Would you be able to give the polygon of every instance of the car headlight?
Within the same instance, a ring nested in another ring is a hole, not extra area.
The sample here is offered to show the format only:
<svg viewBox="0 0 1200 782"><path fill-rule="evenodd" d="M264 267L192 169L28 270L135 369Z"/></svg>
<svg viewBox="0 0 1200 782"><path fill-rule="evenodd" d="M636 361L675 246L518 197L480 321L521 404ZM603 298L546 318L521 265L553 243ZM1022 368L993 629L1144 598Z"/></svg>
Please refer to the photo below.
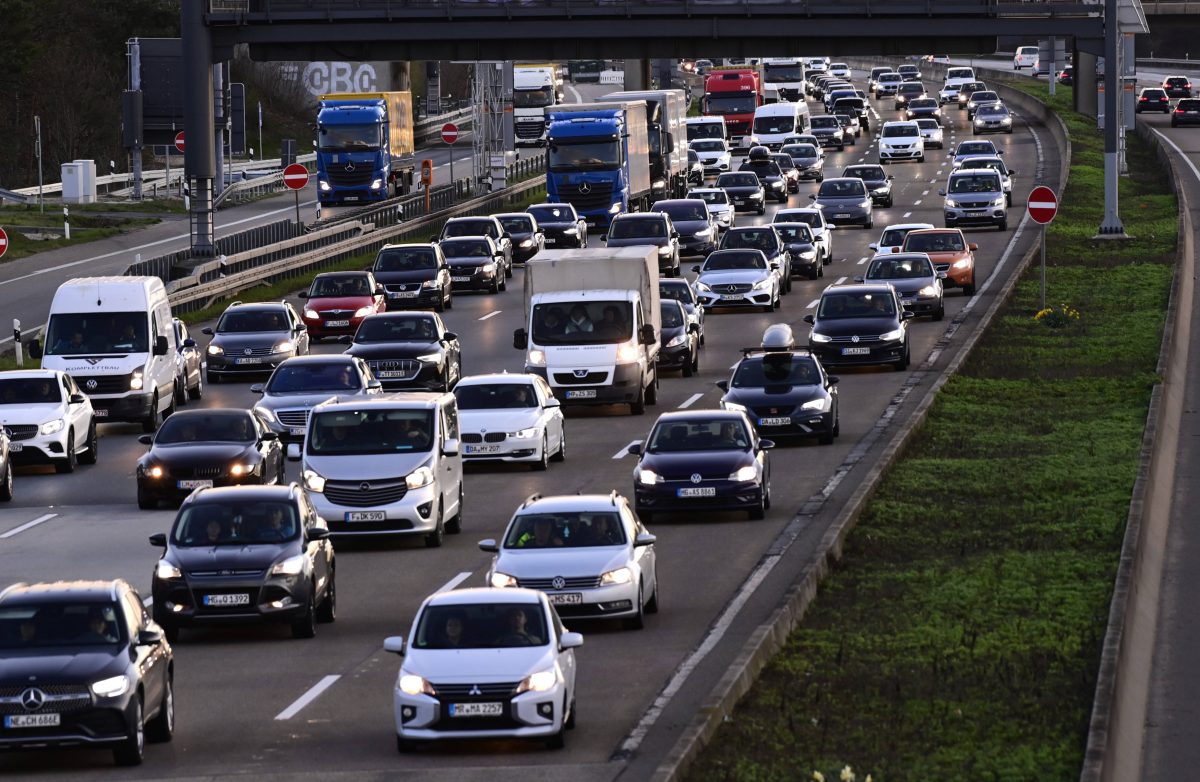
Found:
<svg viewBox="0 0 1200 782"><path fill-rule="evenodd" d="M932 297L937 295L937 288L933 285L929 285L922 288L918 291L918 296L925 297Z"/></svg>
<svg viewBox="0 0 1200 782"><path fill-rule="evenodd" d="M521 681L516 690L517 694L530 691L537 692L544 692L549 691L555 687L559 680L557 668L551 668L546 670L536 672L526 677Z"/></svg>
<svg viewBox="0 0 1200 782"><path fill-rule="evenodd" d="M145 474L149 477L157 479L162 477L165 472L161 466L157 465L153 465L145 469Z"/></svg>
<svg viewBox="0 0 1200 782"><path fill-rule="evenodd" d="M696 290L700 291L711 292L711 287L707 284L701 281L697 280L695 283Z"/></svg>
<svg viewBox="0 0 1200 782"><path fill-rule="evenodd" d="M307 554L298 554L275 563L270 570L270 575L284 575L293 576L298 575L303 572L304 566L307 558Z"/></svg>
<svg viewBox="0 0 1200 782"><path fill-rule="evenodd" d="M541 432L539 428L535 426L508 433L508 437L515 439L533 439L539 436Z"/></svg>
<svg viewBox="0 0 1200 782"><path fill-rule="evenodd" d="M815 399L804 403L801 407L802 410L823 410L825 406L825 399Z"/></svg>
<svg viewBox="0 0 1200 782"><path fill-rule="evenodd" d="M439 287L439 281L436 277L422 282L422 287L431 289L434 288Z"/></svg>
<svg viewBox="0 0 1200 782"><path fill-rule="evenodd" d="M44 435L51 435L63 429L64 425L63 419L56 419L43 423L40 427L40 433Z"/></svg>
<svg viewBox="0 0 1200 782"><path fill-rule="evenodd" d="M694 232L694 238L701 239L706 239L712 236L712 228L707 228L700 231Z"/></svg>
<svg viewBox="0 0 1200 782"><path fill-rule="evenodd" d="M482 273L490 275L494 274L496 270L496 264L493 262L488 262L483 264L480 268Z"/></svg>
<svg viewBox="0 0 1200 782"><path fill-rule="evenodd" d="M770 287L772 282L771 278L769 277L754 283L753 290L764 290Z"/></svg>
<svg viewBox="0 0 1200 782"><path fill-rule="evenodd" d="M753 200L760 200L764 197L764 193L760 190L753 193L748 197Z"/></svg>
<svg viewBox="0 0 1200 782"><path fill-rule="evenodd" d="M810 335L810 341L817 343L828 343L832 341L832 337L814 331Z"/></svg>
<svg viewBox="0 0 1200 782"><path fill-rule="evenodd" d="M218 345L214 344L209 344L207 348L207 354L215 356L223 355L224 351L222 347Z"/></svg>
<svg viewBox="0 0 1200 782"><path fill-rule="evenodd" d="M574 236L578 235L578 231L577 227L570 227L563 230L564 235Z"/></svg>
<svg viewBox="0 0 1200 782"><path fill-rule="evenodd" d="M770 183L772 189L781 189L783 186L783 182L779 180L775 180Z"/></svg>
<svg viewBox="0 0 1200 782"><path fill-rule="evenodd" d="M273 410L267 407L260 406L256 406L253 409L257 411L270 421L279 422Z"/></svg>
<svg viewBox="0 0 1200 782"><path fill-rule="evenodd" d="M273 346L273 352L280 353L293 351L295 346L291 340L284 340Z"/></svg>
<svg viewBox="0 0 1200 782"><path fill-rule="evenodd" d="M893 341L901 339L904 334L904 329L895 329L895 330L887 332L879 336L881 341Z"/></svg>
<svg viewBox="0 0 1200 782"><path fill-rule="evenodd" d="M359 318L365 317L371 314L373 309L371 306L364 306L357 309L354 314L354 317Z"/></svg>
<svg viewBox="0 0 1200 782"><path fill-rule="evenodd" d="M671 348L685 345L687 342L687 334L683 333L673 338L666 343L665 347Z"/></svg>
<svg viewBox="0 0 1200 782"><path fill-rule="evenodd" d="M629 363L636 362L640 356L640 352L637 345L631 342L627 342L617 345L616 358L617 363Z"/></svg>
<svg viewBox="0 0 1200 782"><path fill-rule="evenodd" d="M376 178L371 182L370 187L373 190L377 190L381 188L383 183L381 178Z"/></svg>
<svg viewBox="0 0 1200 782"><path fill-rule="evenodd" d="M155 576L159 579L166 580L182 578L182 573L179 567L164 559L160 559L157 564Z"/></svg>
<svg viewBox="0 0 1200 782"><path fill-rule="evenodd" d="M419 362L435 364L440 364L442 359L442 353L430 353L417 356L416 358Z"/></svg>
<svg viewBox="0 0 1200 782"><path fill-rule="evenodd" d="M143 388L143 370L139 369L133 372L131 377L130 384L131 390L139 390Z"/></svg>
<svg viewBox="0 0 1200 782"><path fill-rule="evenodd" d="M601 575L600 580L601 585L617 585L631 583L633 575L631 571L628 567L621 567L610 571L606 572Z"/></svg>
<svg viewBox="0 0 1200 782"><path fill-rule="evenodd" d="M958 204L956 200L951 198L947 198L944 203L944 207L953 209L958 207Z"/></svg>
<svg viewBox="0 0 1200 782"><path fill-rule="evenodd" d="M1011 117L1006 117L1002 119L1002 124L1007 125L1011 125L1012 121Z"/></svg>
<svg viewBox="0 0 1200 782"><path fill-rule="evenodd" d="M316 320L319 319L319 315L316 311L312 309L306 308L304 311L304 318L312 320Z"/></svg>
<svg viewBox="0 0 1200 782"><path fill-rule="evenodd" d="M740 482L746 482L755 480L758 475L757 469L755 465L745 465L729 475L729 481Z"/></svg>
<svg viewBox="0 0 1200 782"><path fill-rule="evenodd" d="M531 248L533 245L533 239L526 239L521 241L519 245L520 248L525 249Z"/></svg>
<svg viewBox="0 0 1200 782"><path fill-rule="evenodd" d="M323 192L329 192L331 189L330 184L324 180L319 180L319 189Z"/></svg>
<svg viewBox="0 0 1200 782"><path fill-rule="evenodd" d="M991 206L996 207L1003 206L1005 203L1005 198L1002 196L995 199L991 202Z"/></svg>
<svg viewBox="0 0 1200 782"><path fill-rule="evenodd" d="M872 201L868 198L859 204L860 208L868 209L872 206Z"/></svg>
<svg viewBox="0 0 1200 782"><path fill-rule="evenodd" d="M497 588L509 588L518 586L518 581L514 576L498 571L491 574L489 581L491 586Z"/></svg>
<svg viewBox="0 0 1200 782"><path fill-rule="evenodd" d="M803 250L799 252L799 256L803 259L808 260L815 259L816 253L814 249L810 249L808 250Z"/></svg>
<svg viewBox="0 0 1200 782"><path fill-rule="evenodd" d="M418 468L406 476L406 487L411 490L418 489L429 485L434 482L434 476L432 471L429 467L423 466Z"/></svg>
<svg viewBox="0 0 1200 782"><path fill-rule="evenodd" d="M618 202L612 204L608 211L611 214L619 214L622 210L622 203Z"/></svg>
<svg viewBox="0 0 1200 782"><path fill-rule="evenodd" d="M311 470L304 470L302 474L303 481L306 489L318 493L323 493L326 482L325 478L319 474Z"/></svg>
<svg viewBox="0 0 1200 782"><path fill-rule="evenodd" d="M953 267L957 269L964 269L970 267L972 264L972 260L968 258L964 258L954 262Z"/></svg>
<svg viewBox="0 0 1200 782"><path fill-rule="evenodd" d="M93 682L90 686L92 693L100 698L113 698L121 696L128 690L130 685L129 679L126 675L122 674Z"/></svg>
<svg viewBox="0 0 1200 782"><path fill-rule="evenodd" d="M975 126L982 126L984 123L984 119L976 114L974 121Z"/></svg>
<svg viewBox="0 0 1200 782"><path fill-rule="evenodd" d="M530 366L546 366L546 356L544 351L539 349L530 349L527 354L526 364Z"/></svg>
<svg viewBox="0 0 1200 782"><path fill-rule="evenodd" d="M418 675L406 673L401 671L398 681L398 687L404 693L410 695L418 695L423 694L432 695L436 694L431 684L424 678Z"/></svg>
<svg viewBox="0 0 1200 782"><path fill-rule="evenodd" d="M638 482L644 485L653 485L662 482L663 478L653 470L644 468L642 468L637 471Z"/></svg>

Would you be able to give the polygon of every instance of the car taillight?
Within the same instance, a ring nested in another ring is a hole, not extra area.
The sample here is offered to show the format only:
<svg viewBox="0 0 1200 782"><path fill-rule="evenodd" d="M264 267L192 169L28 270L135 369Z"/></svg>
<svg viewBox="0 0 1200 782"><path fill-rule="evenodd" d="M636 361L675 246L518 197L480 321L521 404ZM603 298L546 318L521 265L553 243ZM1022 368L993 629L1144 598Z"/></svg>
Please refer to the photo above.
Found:
<svg viewBox="0 0 1200 782"><path fill-rule="evenodd" d="M1180 107L1178 107L1175 109L1175 113L1184 113L1184 109Z"/></svg>
<svg viewBox="0 0 1200 782"><path fill-rule="evenodd" d="M1192 84L1193 83L1189 82L1184 85L1186 89L1190 89L1192 88Z"/></svg>
<svg viewBox="0 0 1200 782"><path fill-rule="evenodd" d="M1142 101L1146 101L1149 99L1145 96L1141 96L1139 100Z"/></svg>

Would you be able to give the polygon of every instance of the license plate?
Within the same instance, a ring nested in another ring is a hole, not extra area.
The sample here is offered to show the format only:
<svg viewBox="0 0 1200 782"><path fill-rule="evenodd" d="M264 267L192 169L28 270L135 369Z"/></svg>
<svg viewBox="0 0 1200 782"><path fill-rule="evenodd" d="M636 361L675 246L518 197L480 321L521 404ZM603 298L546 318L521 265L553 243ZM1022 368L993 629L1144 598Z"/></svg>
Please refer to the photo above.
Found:
<svg viewBox="0 0 1200 782"><path fill-rule="evenodd" d="M454 703L449 705L449 712L451 717L478 717L503 716L503 703L497 702L487 702L485 703Z"/></svg>
<svg viewBox="0 0 1200 782"><path fill-rule="evenodd" d="M472 279L468 276L452 276L451 278L452 282L468 282Z"/></svg>
<svg viewBox="0 0 1200 782"><path fill-rule="evenodd" d="M679 488L676 495L681 498L712 497L716 496L716 491L715 487L698 487L690 488Z"/></svg>
<svg viewBox="0 0 1200 782"><path fill-rule="evenodd" d="M567 593L565 594L548 594L550 604L559 605L574 605L582 603L582 593Z"/></svg>
<svg viewBox="0 0 1200 782"><path fill-rule="evenodd" d="M419 291L401 291L399 292L389 292L389 298L415 298L419 295Z"/></svg>
<svg viewBox="0 0 1200 782"><path fill-rule="evenodd" d="M835 219L842 219L851 217L852 216L848 213L839 213L834 215Z"/></svg>
<svg viewBox="0 0 1200 782"><path fill-rule="evenodd" d="M595 398L598 392L594 389L582 389L580 390L569 390L565 392L565 397L568 399L580 399Z"/></svg>
<svg viewBox="0 0 1200 782"><path fill-rule="evenodd" d="M730 294L726 295L722 295L721 298L722 301L741 301L745 299L745 296L741 294Z"/></svg>
<svg viewBox="0 0 1200 782"><path fill-rule="evenodd" d="M345 512L345 522L381 522L386 521L386 513L383 511L358 511L354 512Z"/></svg>
<svg viewBox="0 0 1200 782"><path fill-rule="evenodd" d="M23 443L10 441L9 448L10 452L15 453L23 451Z"/></svg>
<svg viewBox="0 0 1200 782"><path fill-rule="evenodd" d="M757 421L760 426L783 426L790 425L791 421L790 417L771 417L767 418L761 418Z"/></svg>
<svg viewBox="0 0 1200 782"><path fill-rule="evenodd" d="M289 434L292 436L299 436L303 437L306 433L306 429L303 427L291 427L289 430Z"/></svg>
<svg viewBox="0 0 1200 782"><path fill-rule="evenodd" d="M377 378L381 379L404 378L408 376L408 373L401 371L377 371L374 373Z"/></svg>
<svg viewBox="0 0 1200 782"><path fill-rule="evenodd" d="M325 325L328 327L344 327L349 326L349 320L329 320L331 321L326 321Z"/></svg>
<svg viewBox="0 0 1200 782"><path fill-rule="evenodd" d="M241 357L236 359L236 364L242 365L259 364L263 363L263 359L258 357Z"/></svg>
<svg viewBox="0 0 1200 782"><path fill-rule="evenodd" d="M967 210L966 214L970 216L982 216L986 215L986 210Z"/></svg>
<svg viewBox="0 0 1200 782"><path fill-rule="evenodd" d="M179 480L177 483L178 488L183 489L210 488L214 485L212 480Z"/></svg>
<svg viewBox="0 0 1200 782"><path fill-rule="evenodd" d="M747 203L743 200L738 200L736 198L734 202L735 206L743 206Z"/></svg>
<svg viewBox="0 0 1200 782"><path fill-rule="evenodd" d="M465 453L470 454L492 454L500 452L500 445L467 445L465 448Z"/></svg>
<svg viewBox="0 0 1200 782"><path fill-rule="evenodd" d="M1200 113L1200 111L1193 110L1189 110L1184 113L1191 115L1192 115Z"/></svg>
<svg viewBox="0 0 1200 782"><path fill-rule="evenodd" d="M250 605L250 595L247 593L238 593L236 594L213 594L205 595L203 599L203 604L207 606L218 607Z"/></svg>
<svg viewBox="0 0 1200 782"><path fill-rule="evenodd" d="M557 239L549 237L545 238L545 246L552 246L558 243Z"/></svg>
<svg viewBox="0 0 1200 782"><path fill-rule="evenodd" d="M108 410L103 408L94 408L93 413L94 417L100 418L104 418L108 417Z"/></svg>
<svg viewBox="0 0 1200 782"><path fill-rule="evenodd" d="M342 199L345 201L358 201L360 197L356 196L346 196Z"/></svg>
<svg viewBox="0 0 1200 782"><path fill-rule="evenodd" d="M841 355L870 355L870 347L844 347L841 351Z"/></svg>
<svg viewBox="0 0 1200 782"><path fill-rule="evenodd" d="M5 727L10 729L23 728L50 727L59 726L61 723L61 718L59 714L55 713L44 713L46 714L13 715L5 717Z"/></svg>

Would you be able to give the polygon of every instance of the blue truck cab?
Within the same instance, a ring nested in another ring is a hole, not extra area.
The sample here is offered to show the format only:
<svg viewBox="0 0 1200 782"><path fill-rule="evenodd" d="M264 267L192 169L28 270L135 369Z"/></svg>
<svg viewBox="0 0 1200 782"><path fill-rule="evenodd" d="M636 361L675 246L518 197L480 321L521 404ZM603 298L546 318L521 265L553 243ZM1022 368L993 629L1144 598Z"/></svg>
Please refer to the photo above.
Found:
<svg viewBox="0 0 1200 782"><path fill-rule="evenodd" d="M381 201L409 190L412 184L414 147L410 92L388 92L355 94L348 93L319 96L317 122L317 193L320 204L359 203Z"/></svg>

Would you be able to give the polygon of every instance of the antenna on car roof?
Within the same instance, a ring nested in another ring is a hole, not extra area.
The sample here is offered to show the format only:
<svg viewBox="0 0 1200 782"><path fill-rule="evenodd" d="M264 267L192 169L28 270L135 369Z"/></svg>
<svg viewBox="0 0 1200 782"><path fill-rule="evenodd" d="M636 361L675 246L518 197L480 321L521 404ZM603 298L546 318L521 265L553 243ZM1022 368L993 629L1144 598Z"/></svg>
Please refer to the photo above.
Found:
<svg viewBox="0 0 1200 782"><path fill-rule="evenodd" d="M536 501L541 499L542 495L539 493L535 493L528 496L523 502L521 506L523 508Z"/></svg>

